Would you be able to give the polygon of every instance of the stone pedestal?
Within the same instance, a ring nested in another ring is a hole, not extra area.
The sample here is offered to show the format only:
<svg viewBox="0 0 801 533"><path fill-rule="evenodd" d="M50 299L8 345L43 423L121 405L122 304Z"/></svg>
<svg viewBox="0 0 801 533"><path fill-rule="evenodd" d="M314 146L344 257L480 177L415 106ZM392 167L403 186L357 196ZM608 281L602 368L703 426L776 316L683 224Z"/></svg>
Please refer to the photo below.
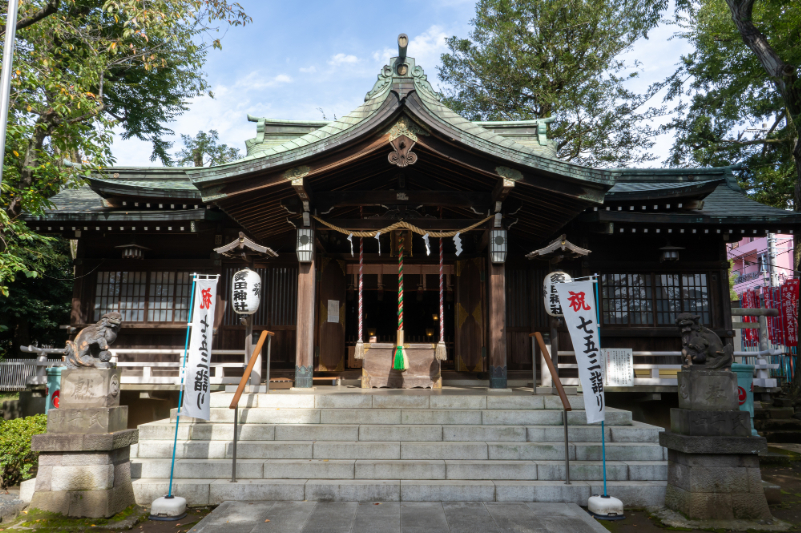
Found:
<svg viewBox="0 0 801 533"><path fill-rule="evenodd" d="M758 454L767 449L765 438L751 436L751 422L748 412L739 411L736 375L728 371L685 370L678 374L679 396L679 409L671 409L671 430L660 434L660 444L668 448L668 482L665 505L693 520L755 520L771 518L761 481Z"/></svg>
<svg viewBox="0 0 801 533"><path fill-rule="evenodd" d="M75 517L110 517L135 503L130 470L130 445L138 442L138 429L127 430L128 406L120 406L119 369L90 369L63 370L59 408L48 411L47 433L33 436L31 448L40 452L39 465L31 507Z"/></svg>

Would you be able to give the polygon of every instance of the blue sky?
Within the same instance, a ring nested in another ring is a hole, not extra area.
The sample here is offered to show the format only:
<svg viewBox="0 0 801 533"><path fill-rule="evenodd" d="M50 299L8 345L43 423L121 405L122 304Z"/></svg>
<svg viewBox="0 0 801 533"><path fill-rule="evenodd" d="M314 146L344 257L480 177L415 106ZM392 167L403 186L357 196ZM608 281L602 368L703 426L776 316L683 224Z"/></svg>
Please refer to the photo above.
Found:
<svg viewBox="0 0 801 533"><path fill-rule="evenodd" d="M396 36L406 32L410 38L408 53L424 69L435 88L439 85L437 70L440 55L446 51L445 38L452 36L467 37L475 7L474 0L407 0L401 3L384 0L287 1L239 0L254 22L245 27L228 29L223 39L223 50L210 51L205 69L215 98L200 97L192 101L187 112L168 126L177 133L194 135L199 131L217 130L223 142L244 151L244 140L255 136L255 124L247 122L247 114L286 119L322 119L321 108L329 119L346 114L358 106L388 58L397 53ZM640 91L671 73L681 54L689 52L687 44L679 40L668 40L674 30L667 25L651 32L650 39L637 42L625 59L641 61L640 75L629 87ZM136 140L117 140L112 147L117 166L149 166L150 145ZM660 159L648 166L660 166L670 146L671 138L660 138L653 151Z"/></svg>

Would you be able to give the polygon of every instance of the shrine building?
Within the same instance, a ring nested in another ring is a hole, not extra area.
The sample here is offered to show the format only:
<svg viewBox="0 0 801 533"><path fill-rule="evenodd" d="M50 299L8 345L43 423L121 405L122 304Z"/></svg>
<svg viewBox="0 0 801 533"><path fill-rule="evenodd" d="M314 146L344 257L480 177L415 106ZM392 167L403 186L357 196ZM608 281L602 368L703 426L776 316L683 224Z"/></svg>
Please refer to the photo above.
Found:
<svg viewBox="0 0 801 533"><path fill-rule="evenodd" d="M547 273L559 269L575 277L598 275L602 348L631 348L634 353L634 390L658 386L675 387L681 341L674 321L678 313L690 311L725 340L733 337L726 243L769 233L792 234L801 224L800 214L766 206L748 198L738 185L734 168L596 169L560 160L548 132L548 120L473 122L462 117L442 104L423 70L401 46L356 110L334 121L304 121L247 116L256 128L241 160L206 168L112 167L91 176L82 188L64 190L52 199L55 207L44 215L25 219L34 230L76 241L74 294L69 328L73 335L111 310L122 313L123 326L114 347L124 372L123 388L172 388L185 340L192 273L219 274L213 361L233 364L211 380L219 391L223 372L240 376L246 326L235 311L231 291L233 274L248 266L261 276L261 304L251 320L254 335L265 329L274 332L268 370L266 347L260 375L303 388L337 379L364 387L436 387L471 384L500 388L531 384L533 361L540 376L539 348L529 335L541 331L558 353L563 383L578 383L568 330L546 312L542 281ZM399 264L403 252L403 343L408 348L410 368L405 374L392 369L392 351L398 339ZM359 287L360 258L363 278L360 328ZM441 339L445 347L444 359L434 356ZM365 358L354 357L361 338Z"/></svg>

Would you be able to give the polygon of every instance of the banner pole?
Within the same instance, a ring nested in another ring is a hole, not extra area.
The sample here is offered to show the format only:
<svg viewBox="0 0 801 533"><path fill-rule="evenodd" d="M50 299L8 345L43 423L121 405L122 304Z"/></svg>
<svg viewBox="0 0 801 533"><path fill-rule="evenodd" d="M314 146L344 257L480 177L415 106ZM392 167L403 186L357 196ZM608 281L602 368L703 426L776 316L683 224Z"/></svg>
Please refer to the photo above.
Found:
<svg viewBox="0 0 801 533"><path fill-rule="evenodd" d="M602 438L602 465L603 475L604 497L608 497L607 490L607 475L606 468L605 445L605 421L601 420ZM598 282L599 284L597 273L594 277L594 283L593 285L594 289L596 316L596 322L598 330L599 352L601 348L600 343L601 334L600 336L600 320L599 299ZM606 372L606 368L604 368L604 376ZM606 361L604 360L604 364L606 367Z"/></svg>
<svg viewBox="0 0 801 533"><path fill-rule="evenodd" d="M190 303L187 321L187 331L182 363L180 373L181 379L179 397L179 403L176 414L176 424L172 456L170 479L167 498L172 498L172 490L174 467L176 452L178 431L183 394L185 373L186 358L191 329L194 299L196 283L198 275L194 272L190 299Z"/></svg>

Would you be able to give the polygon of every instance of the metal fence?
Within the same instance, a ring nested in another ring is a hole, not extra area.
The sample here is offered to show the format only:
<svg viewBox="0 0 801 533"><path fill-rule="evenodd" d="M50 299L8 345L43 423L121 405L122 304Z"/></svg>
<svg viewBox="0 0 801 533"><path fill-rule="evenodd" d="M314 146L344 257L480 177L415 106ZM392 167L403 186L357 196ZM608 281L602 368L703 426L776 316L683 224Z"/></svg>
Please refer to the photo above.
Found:
<svg viewBox="0 0 801 533"><path fill-rule="evenodd" d="M26 390L26 384L29 379L37 375L37 360L32 358L30 359L6 359L0 362L0 391L9 392L23 391ZM48 368L62 363L60 360L53 360L48 362Z"/></svg>

